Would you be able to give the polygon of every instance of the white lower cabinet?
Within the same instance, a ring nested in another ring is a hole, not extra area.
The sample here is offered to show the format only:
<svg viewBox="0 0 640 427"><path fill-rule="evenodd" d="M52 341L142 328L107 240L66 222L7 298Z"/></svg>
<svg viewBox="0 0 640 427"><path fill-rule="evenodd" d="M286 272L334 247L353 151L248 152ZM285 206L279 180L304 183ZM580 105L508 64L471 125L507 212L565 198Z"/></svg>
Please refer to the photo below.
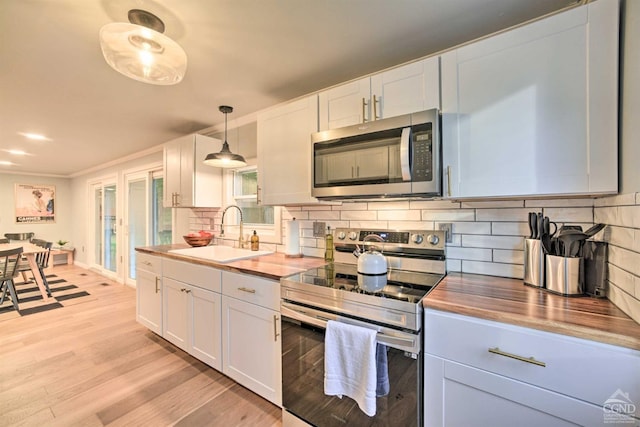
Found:
<svg viewBox="0 0 640 427"><path fill-rule="evenodd" d="M249 389L281 407L282 401L281 381L282 376L281 355L281 331L279 307L279 282L268 280L253 276L238 274L224 271L222 282L223 293L222 300L222 323L223 373Z"/></svg>
<svg viewBox="0 0 640 427"><path fill-rule="evenodd" d="M640 420L611 412L609 403L626 396L632 400L631 405L637 405L640 394L640 352L633 350L516 326L427 309L424 316L425 322L424 417L426 426L557 426L637 425Z"/></svg>
<svg viewBox="0 0 640 427"><path fill-rule="evenodd" d="M161 257L151 255L142 253L136 253L136 317L137 321L157 334L162 334L162 299L161 268Z"/></svg>
<svg viewBox="0 0 640 427"><path fill-rule="evenodd" d="M165 260L163 283L163 325L162 336L167 340L205 363L218 370L222 370L221 353L221 338L220 334L221 316L220 271L212 268L171 260ZM183 280L177 280L175 276L180 276Z"/></svg>

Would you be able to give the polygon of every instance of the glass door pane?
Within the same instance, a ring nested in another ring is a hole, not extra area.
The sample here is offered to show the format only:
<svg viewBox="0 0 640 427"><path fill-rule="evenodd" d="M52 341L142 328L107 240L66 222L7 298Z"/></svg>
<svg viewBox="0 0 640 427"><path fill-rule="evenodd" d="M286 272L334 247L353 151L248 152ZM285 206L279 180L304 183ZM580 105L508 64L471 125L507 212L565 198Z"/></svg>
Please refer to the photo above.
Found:
<svg viewBox="0 0 640 427"><path fill-rule="evenodd" d="M147 180L145 178L133 181L129 181L128 186L128 270L129 278L135 279L136 252L134 247L146 246L147 222L147 211L146 207L147 199Z"/></svg>
<svg viewBox="0 0 640 427"><path fill-rule="evenodd" d="M104 252L104 268L115 273L117 270L117 251L116 253L117 247L116 222L117 218L116 205L116 187L114 183L113 185L104 186L104 201L103 205L104 213L104 244L103 248Z"/></svg>
<svg viewBox="0 0 640 427"><path fill-rule="evenodd" d="M163 206L163 177L153 177L152 182L152 245L172 244L172 210Z"/></svg>
<svg viewBox="0 0 640 427"><path fill-rule="evenodd" d="M94 197L94 243L95 241L94 250L94 260L95 264L102 266L102 211L103 210L102 203L102 185L95 186L93 191Z"/></svg>

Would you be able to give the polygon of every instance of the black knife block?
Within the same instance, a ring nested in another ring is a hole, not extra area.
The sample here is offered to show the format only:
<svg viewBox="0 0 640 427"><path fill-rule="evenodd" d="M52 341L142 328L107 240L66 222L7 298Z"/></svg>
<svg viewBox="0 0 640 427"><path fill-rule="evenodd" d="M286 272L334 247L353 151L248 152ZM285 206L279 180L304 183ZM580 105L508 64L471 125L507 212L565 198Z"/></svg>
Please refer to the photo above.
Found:
<svg viewBox="0 0 640 427"><path fill-rule="evenodd" d="M585 293L590 296L594 297L603 298L607 296L607 267L608 245L606 242L586 240L584 244L583 252L585 275Z"/></svg>

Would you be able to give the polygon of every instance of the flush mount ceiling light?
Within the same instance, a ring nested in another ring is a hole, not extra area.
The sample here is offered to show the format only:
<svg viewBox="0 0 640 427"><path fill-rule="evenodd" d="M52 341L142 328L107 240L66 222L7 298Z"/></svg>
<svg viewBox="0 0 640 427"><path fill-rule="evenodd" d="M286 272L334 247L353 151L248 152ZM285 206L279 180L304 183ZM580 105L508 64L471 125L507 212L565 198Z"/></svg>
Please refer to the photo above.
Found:
<svg viewBox="0 0 640 427"><path fill-rule="evenodd" d="M204 163L211 166L225 168L236 168L246 166L246 162L243 156L237 154L233 154L230 150L227 141L227 114L232 112L233 108L229 106L220 106L219 109L225 116L225 121L224 142L221 151L217 153L211 153L206 156Z"/></svg>
<svg viewBox="0 0 640 427"><path fill-rule="evenodd" d="M186 70L187 58L183 49L175 42L163 34L165 27L163 22L156 16L146 11L138 9L133 9L128 12L129 23L111 23L102 27L100 31L100 43L105 60L112 68L128 77L142 82L159 85L171 85L179 83L183 78Z"/></svg>

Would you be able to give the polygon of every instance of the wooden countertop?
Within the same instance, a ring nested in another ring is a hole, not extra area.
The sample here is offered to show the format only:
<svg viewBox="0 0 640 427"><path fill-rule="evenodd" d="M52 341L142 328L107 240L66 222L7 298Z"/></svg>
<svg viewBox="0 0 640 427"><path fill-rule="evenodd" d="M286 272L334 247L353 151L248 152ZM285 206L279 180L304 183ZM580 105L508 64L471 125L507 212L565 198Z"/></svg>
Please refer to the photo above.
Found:
<svg viewBox="0 0 640 427"><path fill-rule="evenodd" d="M440 310L572 336L624 347L640 350L640 325L606 299L599 299L588 297L562 297L534 287L525 286L521 280L471 274L450 273L423 300L423 307Z"/></svg>
<svg viewBox="0 0 640 427"><path fill-rule="evenodd" d="M157 255L178 260L190 262L196 264L211 266L223 270L252 274L258 276L275 280L321 266L326 263L323 259L310 257L294 258L290 258L281 253L276 253L225 263L220 263L169 252L168 250L189 248L187 244L173 244L171 245L165 245L146 247L140 247L136 248L137 251L153 255Z"/></svg>

